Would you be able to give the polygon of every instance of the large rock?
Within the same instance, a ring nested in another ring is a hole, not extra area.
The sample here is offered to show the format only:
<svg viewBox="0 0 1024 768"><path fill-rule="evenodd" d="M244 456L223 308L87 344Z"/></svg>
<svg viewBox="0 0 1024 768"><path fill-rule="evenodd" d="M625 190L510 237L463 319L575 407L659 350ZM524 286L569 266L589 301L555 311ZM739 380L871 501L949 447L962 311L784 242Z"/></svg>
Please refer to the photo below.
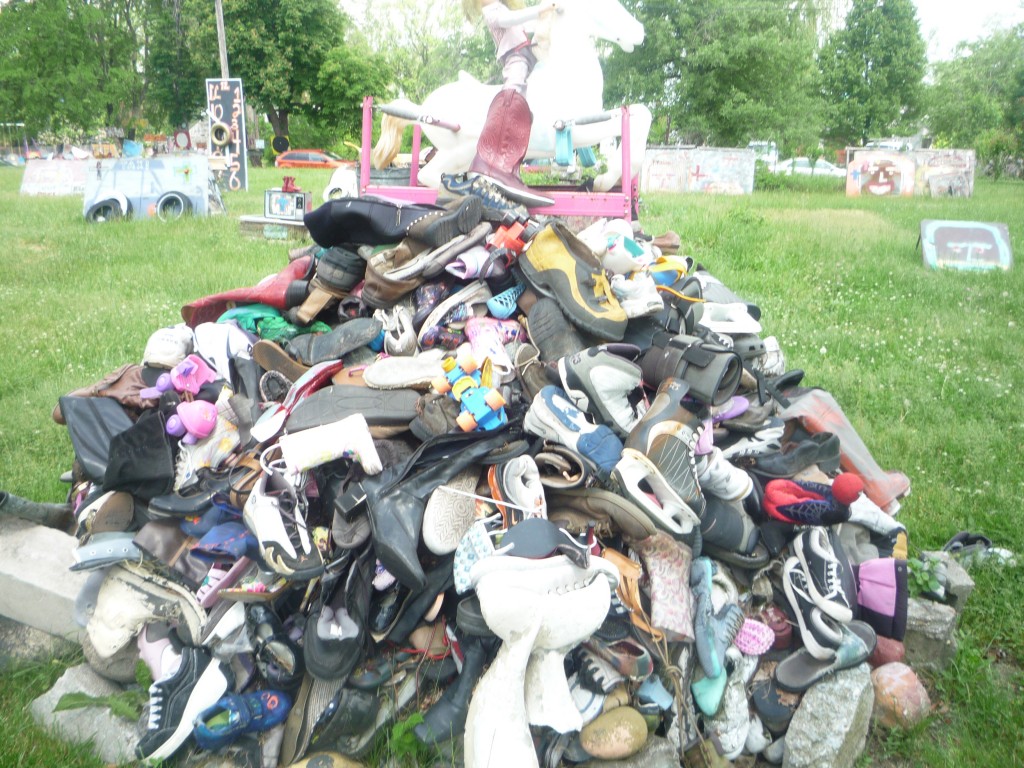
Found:
<svg viewBox="0 0 1024 768"><path fill-rule="evenodd" d="M49 691L32 702L30 709L35 721L45 728L60 734L64 740L77 744L92 742L95 755L108 764L119 764L134 761L134 749L138 739L137 723L113 715L107 707L99 706L53 712L63 694L81 692L93 697L109 696L124 691L121 687L100 677L86 663L68 669Z"/></svg>
<svg viewBox="0 0 1024 768"><path fill-rule="evenodd" d="M905 659L906 651L905 646L901 641L879 635L877 638L876 646L868 660L869 665L873 669L892 662L901 662Z"/></svg>
<svg viewBox="0 0 1024 768"><path fill-rule="evenodd" d="M619 760L595 760L580 764L580 768L679 768L679 757L672 745L666 738L651 735L647 738L642 749L631 757Z"/></svg>
<svg viewBox="0 0 1024 768"><path fill-rule="evenodd" d="M874 720L884 727L889 728L897 727L908 728L923 720L928 714L931 708L930 697L914 671L906 664L894 662L879 667L871 672L875 695Z"/></svg>
<svg viewBox="0 0 1024 768"><path fill-rule="evenodd" d="M851 768L864 749L869 731L874 700L872 681L867 663L862 663L856 667L842 671L816 684L805 693L786 733L783 768Z"/></svg>
<svg viewBox="0 0 1024 768"><path fill-rule="evenodd" d="M937 552L925 552L923 556L937 559L944 563L946 571L946 598L948 605L954 608L957 614L961 614L966 603L974 588L975 584L973 580L958 560L952 557L949 552L941 551Z"/></svg>
<svg viewBox="0 0 1024 768"><path fill-rule="evenodd" d="M907 627L904 643L906 650L905 662L916 669L930 669L936 671L941 671L947 668L956 656L957 648L955 633L957 613L951 606L920 598L911 598L908 602L908 614Z"/></svg>

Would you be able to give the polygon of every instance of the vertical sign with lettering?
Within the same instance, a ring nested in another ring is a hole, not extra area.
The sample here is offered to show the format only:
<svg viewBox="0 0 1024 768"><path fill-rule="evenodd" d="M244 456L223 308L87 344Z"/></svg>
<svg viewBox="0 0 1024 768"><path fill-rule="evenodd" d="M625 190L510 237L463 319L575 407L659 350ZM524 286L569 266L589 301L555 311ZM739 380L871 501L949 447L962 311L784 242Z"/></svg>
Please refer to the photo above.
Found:
<svg viewBox="0 0 1024 768"><path fill-rule="evenodd" d="M231 78L229 79L206 79L210 136L209 149L211 156L222 156L226 163L225 177L227 190L248 190L247 171L247 146L242 79ZM214 141L215 136L219 137L224 135L224 125L228 130L227 142Z"/></svg>

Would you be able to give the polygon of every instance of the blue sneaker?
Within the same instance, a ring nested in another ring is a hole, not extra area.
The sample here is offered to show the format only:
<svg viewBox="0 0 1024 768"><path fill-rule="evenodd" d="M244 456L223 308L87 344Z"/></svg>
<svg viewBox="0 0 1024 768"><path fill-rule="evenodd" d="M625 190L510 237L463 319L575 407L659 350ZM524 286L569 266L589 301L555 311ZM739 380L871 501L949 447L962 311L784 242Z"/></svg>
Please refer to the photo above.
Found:
<svg viewBox="0 0 1024 768"><path fill-rule="evenodd" d="M479 198L483 206L482 211L483 219L492 222L499 222L508 214L525 217L529 215L526 207L510 199L490 180L479 176L469 177L465 175L442 174L441 181L436 201L437 205L443 205L461 197L471 196Z"/></svg>
<svg viewBox="0 0 1024 768"><path fill-rule="evenodd" d="M524 418L524 427L528 432L572 449L594 464L603 480L607 480L622 454L623 443L607 425L597 425L588 421L583 411L576 407L561 388L549 384L538 392Z"/></svg>
<svg viewBox="0 0 1024 768"><path fill-rule="evenodd" d="M266 731L284 722L291 708L291 698L285 693L273 690L265 690L244 694L229 693L198 715L194 722L194 736L197 743L204 750L215 751L226 747L246 733Z"/></svg>

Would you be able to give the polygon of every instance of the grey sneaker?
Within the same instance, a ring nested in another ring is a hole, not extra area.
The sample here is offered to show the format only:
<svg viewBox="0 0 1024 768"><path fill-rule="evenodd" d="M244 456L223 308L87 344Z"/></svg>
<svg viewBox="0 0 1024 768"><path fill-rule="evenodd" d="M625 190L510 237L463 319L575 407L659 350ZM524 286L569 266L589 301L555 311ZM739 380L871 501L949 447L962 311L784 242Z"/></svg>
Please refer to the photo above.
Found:
<svg viewBox="0 0 1024 768"><path fill-rule="evenodd" d="M442 174L441 185L438 190L437 205L443 205L460 197L473 196L479 198L482 204L483 217L485 221L499 222L509 213L517 217L528 217L528 212L525 206L515 203L503 194L492 182L482 177L469 178L465 175Z"/></svg>
<svg viewBox="0 0 1024 768"><path fill-rule="evenodd" d="M647 410L647 404L642 387L642 371L638 365L625 358L598 347L593 347L559 359L557 367L564 390L577 407L587 411L612 428L621 437L626 438Z"/></svg>

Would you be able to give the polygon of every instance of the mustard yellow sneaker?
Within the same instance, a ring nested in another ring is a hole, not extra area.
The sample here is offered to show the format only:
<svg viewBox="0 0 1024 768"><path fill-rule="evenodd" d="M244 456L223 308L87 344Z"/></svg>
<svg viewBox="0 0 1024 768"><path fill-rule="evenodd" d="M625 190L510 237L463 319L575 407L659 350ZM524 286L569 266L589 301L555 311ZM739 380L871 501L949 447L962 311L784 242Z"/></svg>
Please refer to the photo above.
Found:
<svg viewBox="0 0 1024 768"><path fill-rule="evenodd" d="M599 261L585 244L581 241L563 224L556 222L547 225L534 237L517 262L523 277L535 290L556 299L565 313L576 326L604 340L617 341L622 339L626 328L627 316L611 289L609 280Z"/></svg>

